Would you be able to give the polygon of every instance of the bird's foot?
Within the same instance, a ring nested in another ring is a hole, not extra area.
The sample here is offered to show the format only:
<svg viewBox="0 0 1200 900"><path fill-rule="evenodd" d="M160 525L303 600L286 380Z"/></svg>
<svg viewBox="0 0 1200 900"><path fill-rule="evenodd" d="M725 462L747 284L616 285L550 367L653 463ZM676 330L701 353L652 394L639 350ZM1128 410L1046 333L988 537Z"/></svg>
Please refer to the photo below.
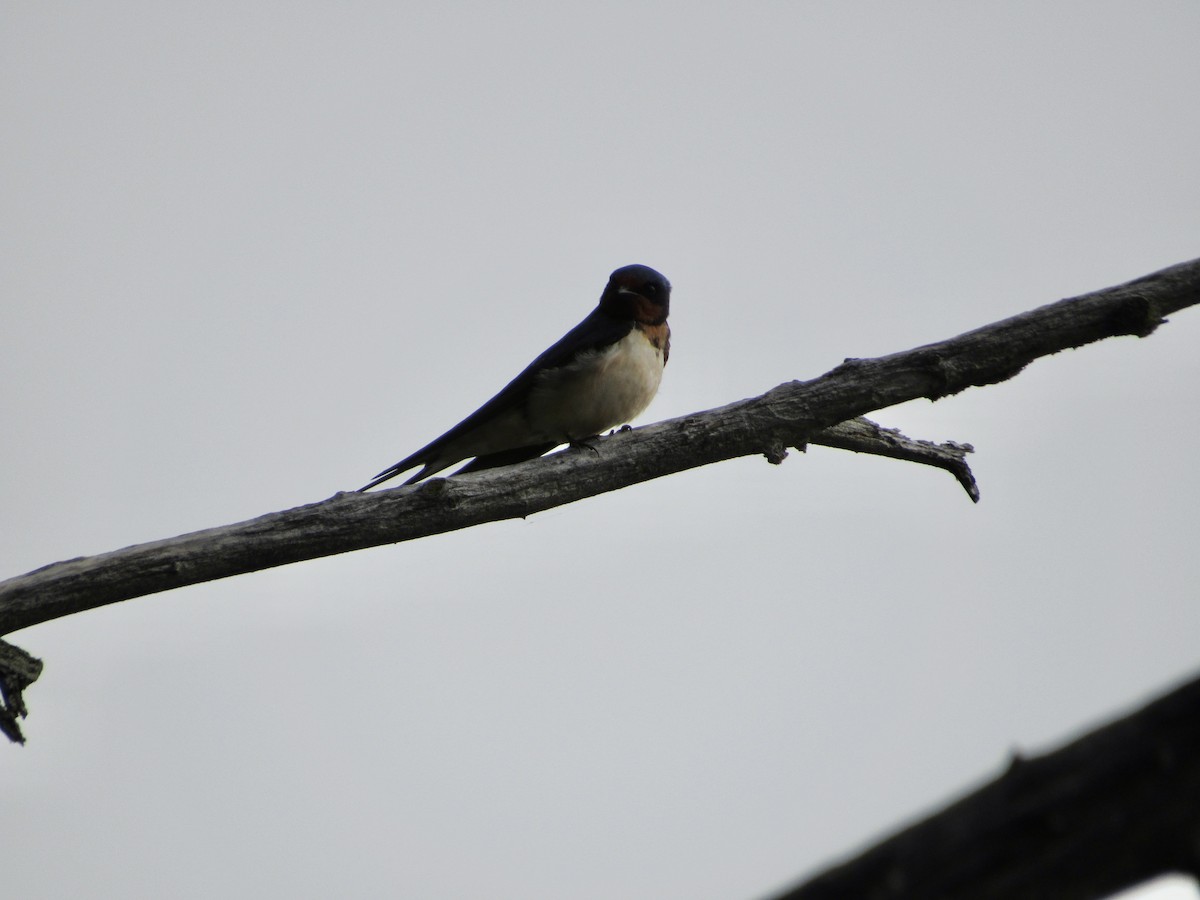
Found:
<svg viewBox="0 0 1200 900"><path fill-rule="evenodd" d="M599 450L597 444L600 438L600 435L594 435L578 440L574 440L569 443L570 447L576 449L587 449L599 456Z"/></svg>

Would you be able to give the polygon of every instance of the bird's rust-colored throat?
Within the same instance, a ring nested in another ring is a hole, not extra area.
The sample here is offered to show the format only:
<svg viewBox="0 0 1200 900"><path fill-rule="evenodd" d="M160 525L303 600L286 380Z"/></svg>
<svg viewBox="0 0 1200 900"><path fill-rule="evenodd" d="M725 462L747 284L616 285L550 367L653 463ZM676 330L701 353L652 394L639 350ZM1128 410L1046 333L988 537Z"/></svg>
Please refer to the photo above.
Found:
<svg viewBox="0 0 1200 900"><path fill-rule="evenodd" d="M646 326L660 326L665 327L668 311L665 304L654 302L644 297L639 296L633 299L631 314L634 320Z"/></svg>
<svg viewBox="0 0 1200 900"><path fill-rule="evenodd" d="M655 348L663 352L664 358L664 363L669 352L670 340L670 328L664 321L657 324L639 324L638 327Z"/></svg>

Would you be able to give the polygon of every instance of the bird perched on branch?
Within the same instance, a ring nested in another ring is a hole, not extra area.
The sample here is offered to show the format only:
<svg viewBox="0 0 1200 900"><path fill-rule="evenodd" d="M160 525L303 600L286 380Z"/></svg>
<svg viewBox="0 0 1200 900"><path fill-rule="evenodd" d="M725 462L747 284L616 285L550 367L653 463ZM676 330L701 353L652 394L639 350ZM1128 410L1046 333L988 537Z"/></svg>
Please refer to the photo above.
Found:
<svg viewBox="0 0 1200 900"><path fill-rule="evenodd" d="M646 408L658 390L671 345L668 320L670 284L662 274L644 265L629 265L613 271L595 309L581 322L537 358L488 402L437 439L384 471L359 490L364 491L419 465L421 469L404 483L410 485L466 459L472 459L460 472L475 471L533 459L561 444L579 442L633 419Z"/></svg>

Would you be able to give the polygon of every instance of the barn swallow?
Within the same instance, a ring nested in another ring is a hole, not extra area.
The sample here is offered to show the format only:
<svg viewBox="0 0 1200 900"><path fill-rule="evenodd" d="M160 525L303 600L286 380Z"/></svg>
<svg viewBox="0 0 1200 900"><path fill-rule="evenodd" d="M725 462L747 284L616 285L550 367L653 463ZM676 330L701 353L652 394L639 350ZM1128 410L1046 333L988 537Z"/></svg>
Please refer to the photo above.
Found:
<svg viewBox="0 0 1200 900"><path fill-rule="evenodd" d="M365 491L421 464L422 468L404 483L412 484L469 458L460 473L513 464L537 457L562 444L579 442L632 419L646 408L658 390L671 345L668 320L670 284L662 274L644 265L629 265L613 271L595 309L581 322L537 358L489 401L446 433L384 471L359 490Z"/></svg>

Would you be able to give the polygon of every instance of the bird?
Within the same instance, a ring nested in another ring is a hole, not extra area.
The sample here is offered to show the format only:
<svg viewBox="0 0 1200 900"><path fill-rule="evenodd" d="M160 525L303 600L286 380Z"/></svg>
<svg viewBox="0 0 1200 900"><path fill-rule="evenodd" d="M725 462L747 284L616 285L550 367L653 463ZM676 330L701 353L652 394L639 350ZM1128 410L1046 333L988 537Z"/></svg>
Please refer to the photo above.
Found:
<svg viewBox="0 0 1200 900"><path fill-rule="evenodd" d="M671 284L660 272L638 263L613 270L594 310L476 411L430 443L381 472L358 491L364 492L419 465L421 469L403 483L411 485L467 459L472 460L453 474L495 468L535 458L562 444L578 444L633 419L647 407L657 392L670 350L670 330L667 322Z"/></svg>

